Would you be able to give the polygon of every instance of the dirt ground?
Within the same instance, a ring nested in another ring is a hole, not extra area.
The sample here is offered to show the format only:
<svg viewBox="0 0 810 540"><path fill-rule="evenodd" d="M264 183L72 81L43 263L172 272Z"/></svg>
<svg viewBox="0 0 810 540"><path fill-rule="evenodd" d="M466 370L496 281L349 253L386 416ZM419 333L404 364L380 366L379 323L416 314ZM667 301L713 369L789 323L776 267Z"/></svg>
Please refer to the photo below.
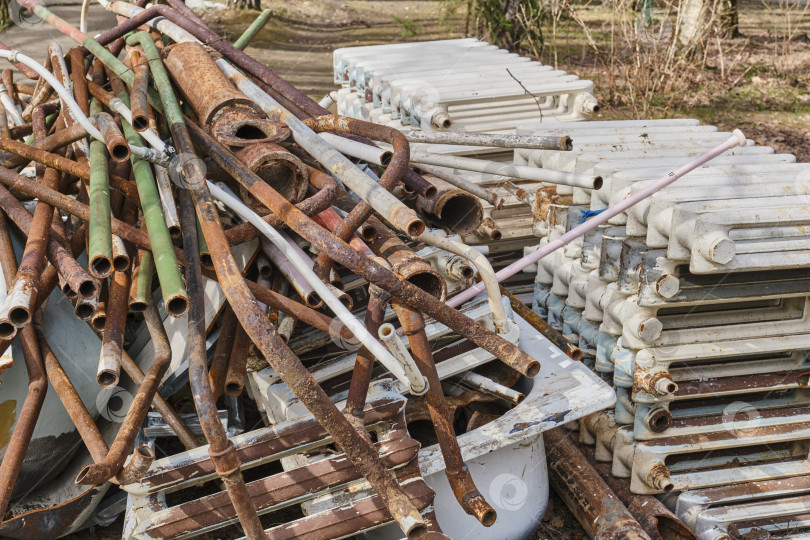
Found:
<svg viewBox="0 0 810 540"><path fill-rule="evenodd" d="M785 40L782 36L787 24L787 14L776 3L740 2L740 36L712 46L707 67L688 85L690 90L654 112L656 117L695 117L726 130L739 128L759 144L774 146L777 152L795 153L799 161L810 161L810 35L810 13L796 17L796 10L791 11L792 40ZM246 50L316 100L335 87L332 82L332 52L335 48L380 43L451 38L464 36L464 12L451 14L444 11L445 2L430 1L328 0L264 0L261 7L274 9L274 17ZM608 94L604 65L591 54L583 34L570 25L560 32L555 47L547 46L539 60L553 64L556 52L556 67L595 81L597 97L602 105L601 119L634 118L634 110ZM535 535L536 539L577 540L588 538L560 499L552 493L547 515ZM214 2L208 2L203 14L210 26L232 42L256 16L258 12L226 10ZM588 7L582 17L596 33L605 25L607 7L595 4ZM121 519L112 525L92 531L93 539L120 538ZM233 538L239 536L239 530L233 527L201 538ZM89 537L86 531L67 537L76 540Z"/></svg>

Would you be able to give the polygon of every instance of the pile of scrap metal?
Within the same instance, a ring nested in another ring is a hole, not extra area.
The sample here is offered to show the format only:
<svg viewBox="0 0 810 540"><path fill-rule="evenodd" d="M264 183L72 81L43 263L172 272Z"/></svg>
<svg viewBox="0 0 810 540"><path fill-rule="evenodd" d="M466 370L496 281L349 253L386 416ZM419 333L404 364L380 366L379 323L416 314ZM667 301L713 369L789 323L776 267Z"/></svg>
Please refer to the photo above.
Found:
<svg viewBox="0 0 810 540"><path fill-rule="evenodd" d="M402 129L412 143L412 160L420 169L495 196L485 204L486 226L462 236L467 244L485 243L509 265L496 273L496 280L520 287L521 276L534 275L532 310L563 336L560 346L579 351L585 363L616 389L616 409L587 416L577 427L582 456L564 433L554 429L546 434L551 481L591 535L599 537L696 537L712 540L746 537L805 537L808 529L808 385L810 332L808 294L810 165L745 140L741 134L722 133L695 120L591 121L553 115L515 109L519 125L499 100L477 100L472 90L463 104L456 88L477 85L507 87L506 78L522 72L526 95L542 88L541 79L553 73L470 39L444 42L336 50L334 79L345 87L334 95L344 112ZM464 131L499 130L511 137L572 138L573 148L532 149L527 145L505 151L492 140L490 149L447 144L451 138L468 143L481 137L475 133L452 133L455 112ZM573 102L558 80L559 90L549 89L541 110L566 111ZM739 142L708 163L700 158L706 149L737 137ZM451 299L450 305L459 305L484 289L479 284ZM404 65L405 47L418 50L416 67ZM525 255L514 261L502 252L523 247ZM503 91L504 99L524 99L529 96ZM447 117L448 125L424 120ZM616 495L628 506L617 510ZM689 168L693 172L672 185Z"/></svg>
<svg viewBox="0 0 810 540"><path fill-rule="evenodd" d="M44 65L3 45L0 52L30 83L6 68L0 88L0 264L3 278L0 318L3 424L0 472L0 537L55 538L124 516L126 538L184 538L238 524L247 538L337 538L368 531L386 538L521 537L532 531L543 515L548 492L542 432L613 406L613 390L575 358L579 354L499 283L487 255L457 239L486 222L481 200L497 204L491 193L467 189L413 171L408 139L397 129L331 114L242 50L256 24L233 46L212 31L179 0L144 8L145 3L101 2L119 16L119 25L90 38L33 0L18 3L77 42L68 52L52 42ZM505 146L570 150L566 136L502 139ZM486 292L458 309L445 302L450 295L473 288L478 277ZM585 175L560 175L559 180L581 186ZM512 289L531 299L531 279Z"/></svg>

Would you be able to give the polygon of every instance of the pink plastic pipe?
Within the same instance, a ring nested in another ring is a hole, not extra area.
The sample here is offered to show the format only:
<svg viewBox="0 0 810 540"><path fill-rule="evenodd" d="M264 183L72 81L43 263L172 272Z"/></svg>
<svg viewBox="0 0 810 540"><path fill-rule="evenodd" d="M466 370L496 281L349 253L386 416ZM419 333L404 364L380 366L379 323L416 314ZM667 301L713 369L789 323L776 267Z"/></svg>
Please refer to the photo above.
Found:
<svg viewBox="0 0 810 540"><path fill-rule="evenodd" d="M624 212L637 203L671 184L684 175L734 147L746 145L746 138L740 130L736 129L728 139L708 152L696 158L641 190L629 196L616 205L612 206L537 250L522 258L496 273L497 282L501 282L579 237L601 225L620 213ZM484 290L484 283L479 283L448 300L447 304L452 307L456 307L471 299Z"/></svg>

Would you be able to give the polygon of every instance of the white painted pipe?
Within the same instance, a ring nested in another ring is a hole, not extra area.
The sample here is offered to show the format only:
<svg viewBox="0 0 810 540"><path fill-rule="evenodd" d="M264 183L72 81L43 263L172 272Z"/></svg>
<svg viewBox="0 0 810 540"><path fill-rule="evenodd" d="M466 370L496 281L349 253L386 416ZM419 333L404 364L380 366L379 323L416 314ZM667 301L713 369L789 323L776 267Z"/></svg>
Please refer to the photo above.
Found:
<svg viewBox="0 0 810 540"><path fill-rule="evenodd" d="M420 373L410 353L399 337L394 327L391 323L384 323L378 330L379 337L389 350L394 357L401 363L402 368L409 380L408 387L410 392L415 395L422 395L426 393L428 389L428 382Z"/></svg>
<svg viewBox="0 0 810 540"><path fill-rule="evenodd" d="M574 186L589 189L599 189L602 184L602 178L592 176L517 165L505 162L498 162L451 155L431 154L425 152L411 151L411 162L416 163L441 166L533 181Z"/></svg>

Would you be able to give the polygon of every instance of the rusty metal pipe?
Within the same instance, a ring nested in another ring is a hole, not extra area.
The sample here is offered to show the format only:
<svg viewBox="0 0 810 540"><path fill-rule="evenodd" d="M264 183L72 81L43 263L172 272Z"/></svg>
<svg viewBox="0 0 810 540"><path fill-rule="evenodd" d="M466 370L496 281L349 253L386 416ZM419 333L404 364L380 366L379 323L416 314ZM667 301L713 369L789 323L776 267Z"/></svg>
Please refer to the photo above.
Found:
<svg viewBox="0 0 810 540"><path fill-rule="evenodd" d="M126 140L112 117L108 113L102 112L95 115L96 123L104 138L104 142L110 155L114 161L121 163L127 161L130 157L130 150Z"/></svg>
<svg viewBox="0 0 810 540"><path fill-rule="evenodd" d="M84 64L85 59L81 47L74 47L69 50L68 55L70 62L70 75L74 97L82 112L89 117L89 95Z"/></svg>
<svg viewBox="0 0 810 540"><path fill-rule="evenodd" d="M6 315L5 310L7 309L8 321L17 328L22 328L30 323L44 266L47 247L50 237L51 225L54 213L54 207L39 200L36 206L29 229L24 251L15 279L13 287L9 290L2 316ZM61 175L53 169L43 167L38 170L38 175L42 174L41 181L44 186L56 190L60 189ZM46 136L45 115L43 107L38 107L34 110L33 119L35 138L42 139Z"/></svg>
<svg viewBox="0 0 810 540"><path fill-rule="evenodd" d="M412 355L421 372L428 380L426 399L430 415L446 467L445 473L458 502L465 511L476 518L486 527L493 525L496 520L497 514L478 490L467 467L464 463L453 426L453 418L446 403L440 380L425 331L423 317L419 312L394 299L392 306L410 343Z"/></svg>
<svg viewBox="0 0 810 540"><path fill-rule="evenodd" d="M0 467L0 516L4 516L20 471L47 392L48 383L42 359L33 328L29 326L21 331L19 337L28 376L28 391L19 412L14 429L9 438ZM8 223L4 213L0 211L0 264L3 268L7 286L11 285L12 276L16 271L16 259L11 242Z"/></svg>
<svg viewBox="0 0 810 540"><path fill-rule="evenodd" d="M216 400L222 391L235 338L238 322L234 313L229 304L226 304L223 311L221 325L217 343L208 374L209 378L209 384Z"/></svg>
<svg viewBox="0 0 810 540"><path fill-rule="evenodd" d="M548 459L549 478L551 485L563 500L590 537L599 540L649 540L650 538L621 502L568 437L563 428L555 428L543 433Z"/></svg>
<svg viewBox="0 0 810 540"><path fill-rule="evenodd" d="M39 141L34 142L30 145L23 145L35 149L41 150L43 153L36 155L43 156L52 151L66 146L72 143L87 137L87 132L82 124L75 124L69 128L59 130ZM24 165L34 159L14 152L13 150L3 147L4 151L0 160L0 165L9 168L16 168ZM14 141L13 132L9 138L14 143L16 143L15 148L21 148L17 146L23 144L16 141ZM90 121L95 121L92 117Z"/></svg>
<svg viewBox="0 0 810 540"><path fill-rule="evenodd" d="M119 380L120 366L127 312L130 281L128 271L115 271L112 276L108 301L107 319L104 329L96 379L98 384L102 388L110 388L116 386Z"/></svg>
<svg viewBox="0 0 810 540"><path fill-rule="evenodd" d="M134 82L130 91L130 98L132 117L132 125L137 131L141 132L149 128L149 106L147 98L147 90L149 87L149 72L147 60L133 48L132 53L136 58L133 62Z"/></svg>
<svg viewBox="0 0 810 540"><path fill-rule="evenodd" d="M244 380L246 375L247 361L248 354L251 343L250 339L241 324L238 324L231 351L225 382L225 393L230 396L235 397L240 395L244 388Z"/></svg>
<svg viewBox="0 0 810 540"><path fill-rule="evenodd" d="M155 306L151 305L143 314L152 339L155 351L154 360L144 377L121 426L104 460L93 465L89 465L82 469L77 477L76 482L80 484L90 485L103 483L111 478L121 470L128 452L132 445L145 416L156 393L159 384L171 360L171 350L163 324Z"/></svg>
<svg viewBox="0 0 810 540"><path fill-rule="evenodd" d="M316 248L369 282L374 283L412 307L445 324L459 334L472 341L524 375L532 377L538 373L540 368L539 362L518 348L454 309L351 248L348 244L336 238L297 209L258 178L227 150L201 130L190 125L190 131L198 145L224 169L243 185L260 201L278 215L282 215L291 229L308 241ZM0 182L4 181L0 169Z"/></svg>
<svg viewBox="0 0 810 540"><path fill-rule="evenodd" d="M189 381L201 427L209 444L209 455L219 476L222 480L247 538L253 540L264 538L264 531L251 498L248 492L240 470L241 463L233 445L228 439L217 413L216 403L209 381L206 364L204 297L199 249L197 242L194 205L189 191L183 191L180 195L180 217L184 235L183 247L186 260L186 280L189 299L188 326Z"/></svg>
<svg viewBox="0 0 810 540"><path fill-rule="evenodd" d="M416 208L424 214L432 216L437 225L462 235L472 232L480 226L484 216L483 208L478 198L462 190L443 180L437 178L432 180L437 190L435 196L428 198L421 196L417 197Z"/></svg>
<svg viewBox="0 0 810 540"><path fill-rule="evenodd" d="M364 410L374 364L374 357L365 347L361 347L357 353L344 412L358 430L364 432ZM369 298L365 318L365 324L370 334L377 337L380 326L384 323L386 294L379 288L372 285L369 288Z"/></svg>

